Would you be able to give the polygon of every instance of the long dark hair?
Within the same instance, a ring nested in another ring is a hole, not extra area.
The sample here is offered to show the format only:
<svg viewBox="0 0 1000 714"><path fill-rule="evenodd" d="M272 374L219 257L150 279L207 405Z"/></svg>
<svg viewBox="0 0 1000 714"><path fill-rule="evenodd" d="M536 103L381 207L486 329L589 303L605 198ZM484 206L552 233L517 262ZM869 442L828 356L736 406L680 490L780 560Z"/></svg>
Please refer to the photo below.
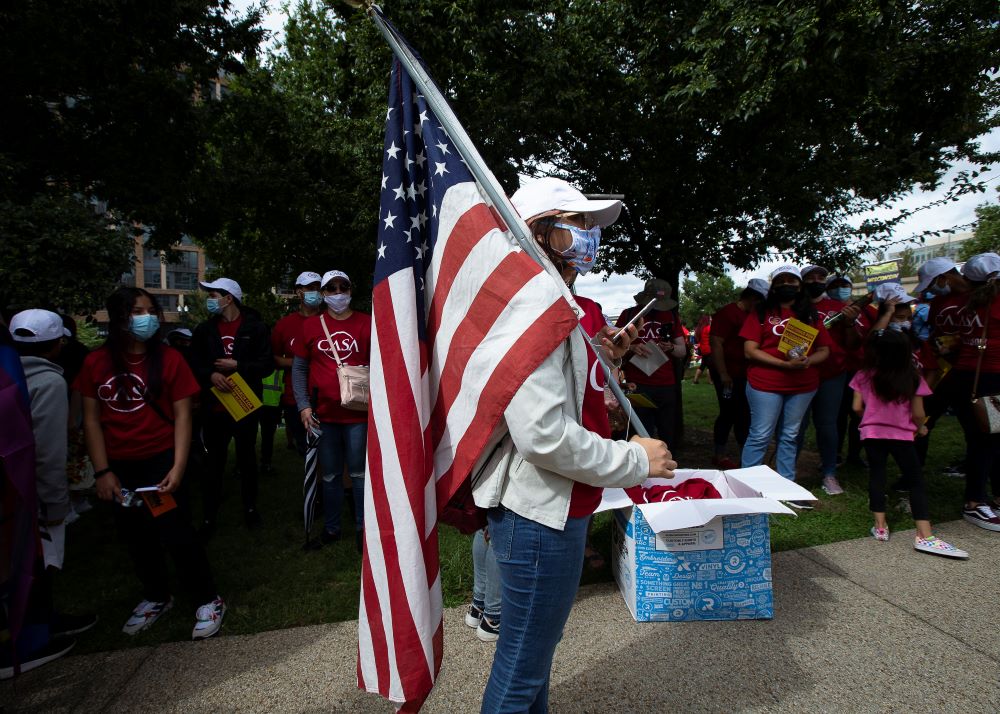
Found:
<svg viewBox="0 0 1000 714"><path fill-rule="evenodd" d="M920 382L920 376L913 359L913 345L908 335L894 329L872 330L867 339L864 352L864 368L869 371L875 394L884 402L908 402L915 396Z"/></svg>
<svg viewBox="0 0 1000 714"><path fill-rule="evenodd" d="M972 288L969 294L969 298L964 310L975 312L985 307L991 306L1000 294L1000 279L992 278L984 282L972 283Z"/></svg>
<svg viewBox="0 0 1000 714"><path fill-rule="evenodd" d="M818 318L818 313L807 293L802 288L801 281L798 295L792 305L791 309L796 318L804 323L812 325ZM757 305L757 313L762 324L768 315L780 311L782 302L776 296L773 284L769 290L766 298Z"/></svg>
<svg viewBox="0 0 1000 714"><path fill-rule="evenodd" d="M139 297L145 296L150 300L153 311L162 322L163 312L155 296L141 288L131 287L120 287L105 301L109 319L108 335L103 347L108 350L113 369L115 375L128 374L130 370L125 358L127 347L133 338L129 330L129 323L132 311ZM150 397L154 399L158 398L162 391L163 363L161 329L145 342L147 364L146 387ZM115 398L122 402L127 401L127 391L119 389Z"/></svg>

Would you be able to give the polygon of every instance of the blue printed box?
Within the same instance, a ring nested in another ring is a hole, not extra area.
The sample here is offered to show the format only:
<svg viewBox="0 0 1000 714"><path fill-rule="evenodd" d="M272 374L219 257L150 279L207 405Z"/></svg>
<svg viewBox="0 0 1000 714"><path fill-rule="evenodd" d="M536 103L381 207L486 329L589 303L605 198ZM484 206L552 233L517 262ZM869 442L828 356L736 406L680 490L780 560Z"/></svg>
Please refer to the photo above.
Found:
<svg viewBox="0 0 1000 714"><path fill-rule="evenodd" d="M795 514L777 500L809 500L815 498L806 490L784 479L767 467L729 471L678 471L673 481L651 480L646 484L675 483L695 477L710 481L723 497L719 499L633 505L620 489L608 489L600 510L614 509L612 570L629 609L636 621L671 621L769 619L773 617L772 577L768 513Z"/></svg>

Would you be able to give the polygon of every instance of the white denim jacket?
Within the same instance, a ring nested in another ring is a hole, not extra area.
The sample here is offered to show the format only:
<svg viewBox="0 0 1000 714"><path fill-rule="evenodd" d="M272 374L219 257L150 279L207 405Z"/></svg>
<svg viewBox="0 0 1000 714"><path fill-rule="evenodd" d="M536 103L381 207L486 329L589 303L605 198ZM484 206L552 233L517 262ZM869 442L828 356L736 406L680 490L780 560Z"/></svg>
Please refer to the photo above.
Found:
<svg viewBox="0 0 1000 714"><path fill-rule="evenodd" d="M578 330L574 330L527 379L512 398L501 422L472 473L474 500L479 507L491 508L501 504L517 514L558 530L563 530L567 519L573 485L577 481L600 487L629 487L642 483L649 474L649 461L644 449L635 443L605 439L582 426L582 411L587 369L587 346Z"/></svg>

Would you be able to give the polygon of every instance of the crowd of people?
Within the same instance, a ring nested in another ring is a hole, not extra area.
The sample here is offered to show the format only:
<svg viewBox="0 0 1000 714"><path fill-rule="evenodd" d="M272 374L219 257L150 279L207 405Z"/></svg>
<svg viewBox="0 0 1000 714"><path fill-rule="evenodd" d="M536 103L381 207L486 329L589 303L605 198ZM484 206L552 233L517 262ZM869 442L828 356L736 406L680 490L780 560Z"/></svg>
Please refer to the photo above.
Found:
<svg viewBox="0 0 1000 714"><path fill-rule="evenodd" d="M669 281L651 278L612 326L597 302L577 296L583 327L592 345L575 332L520 387L506 410L499 441L476 469L475 500L487 513L487 526L473 537L474 589L466 622L482 640L498 643L483 710L546 710L548 671L586 561L599 557L588 542L589 527L604 487L633 487L653 476L670 477L676 464L670 449L678 432L679 386L693 347L700 358L693 381L710 380L719 404L713 432L714 465L722 470L763 464L773 446L777 473L794 481L808 426L815 427L821 488L833 498L845 493L837 474L846 442L846 461L868 466L873 538L888 541L886 472L889 455L898 463L916 527L915 550L962 559L969 554L933 535L923 471L936 423L949 410L959 418L967 445L962 518L980 528L1000 532L996 500L1000 490L1000 412L989 399L1000 387L1000 320L1000 256L988 252L961 266L939 257L920 267L915 297L893 281L859 296L849 277L816 265L778 267L767 280L752 279L733 302L702 318L691 335L682 323ZM210 317L193 329L166 330L157 297L141 288L121 287L107 299L108 329L104 345L87 354L72 337L72 321L46 310L28 309L11 316L2 349L18 353L19 363L4 362L4 374L23 387L37 449L33 467L41 548L32 599L12 660L43 663L67 650L72 636L94 625L94 617L60 614L52 607L53 572L63 567L67 521L88 506L68 488L67 465L75 463L74 444L81 444L98 499L112 503L142 598L121 627L130 636L151 627L174 603L167 558L195 608L194 640L218 634L227 611L204 546L217 532L230 444L234 442L244 526L255 530L270 516L258 503L258 474L271 472L275 430L281 420L298 455L316 450L323 517L321 533L306 546L318 550L352 531L358 552L362 551L367 420L365 411L343 406L338 366L370 363L371 317L352 308L352 281L342 270L298 274L295 310L270 327L244 301L239 283L226 277L202 284ZM560 179L540 179L511 197L543 252L569 286L594 265L602 229L616 222L622 202L590 199ZM218 395L246 388L263 401L263 407L238 418L224 407ZM621 404L608 391L598 354L629 393ZM194 526L188 481L201 488L201 512ZM634 436L627 417L633 409L651 437ZM341 522L346 499L353 522ZM738 451L729 455L730 433ZM811 502L790 503L805 511Z"/></svg>

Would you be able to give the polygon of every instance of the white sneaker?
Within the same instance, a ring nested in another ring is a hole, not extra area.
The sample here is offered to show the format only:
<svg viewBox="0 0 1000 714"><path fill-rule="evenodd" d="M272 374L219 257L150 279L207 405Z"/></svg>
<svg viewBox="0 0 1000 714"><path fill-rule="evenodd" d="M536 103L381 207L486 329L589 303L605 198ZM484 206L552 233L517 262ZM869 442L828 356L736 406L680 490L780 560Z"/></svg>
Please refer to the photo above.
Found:
<svg viewBox="0 0 1000 714"><path fill-rule="evenodd" d="M915 537L914 549L918 551L941 556L959 559L967 559L970 555L965 551L960 549L932 535L932 537L926 538Z"/></svg>
<svg viewBox="0 0 1000 714"><path fill-rule="evenodd" d="M224 600L218 596L215 600L199 607L196 613L196 623L192 632L192 639L196 640L208 638L213 636L220 630L226 610Z"/></svg>
<svg viewBox="0 0 1000 714"><path fill-rule="evenodd" d="M172 596L167 602L156 602L144 600L139 603L133 611L130 617L122 628L122 632L129 635L134 635L148 628L165 613L170 610L174 603Z"/></svg>
<svg viewBox="0 0 1000 714"><path fill-rule="evenodd" d="M827 494L832 496L837 495L842 495L844 491L835 475L829 475L822 478L822 490Z"/></svg>

